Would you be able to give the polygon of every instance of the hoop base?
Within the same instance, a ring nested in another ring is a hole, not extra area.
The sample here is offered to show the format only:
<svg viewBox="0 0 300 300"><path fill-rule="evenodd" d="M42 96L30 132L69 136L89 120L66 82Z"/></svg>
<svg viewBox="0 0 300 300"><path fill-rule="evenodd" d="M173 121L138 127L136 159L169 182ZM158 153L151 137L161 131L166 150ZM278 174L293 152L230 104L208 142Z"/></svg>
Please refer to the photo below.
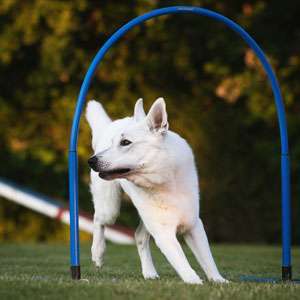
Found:
<svg viewBox="0 0 300 300"><path fill-rule="evenodd" d="M291 281L292 279L292 268L293 267L289 266L288 267L282 266L282 280L285 281Z"/></svg>
<svg viewBox="0 0 300 300"><path fill-rule="evenodd" d="M81 279L81 275L80 266L71 266L70 271L71 269L71 278L74 280L79 280Z"/></svg>

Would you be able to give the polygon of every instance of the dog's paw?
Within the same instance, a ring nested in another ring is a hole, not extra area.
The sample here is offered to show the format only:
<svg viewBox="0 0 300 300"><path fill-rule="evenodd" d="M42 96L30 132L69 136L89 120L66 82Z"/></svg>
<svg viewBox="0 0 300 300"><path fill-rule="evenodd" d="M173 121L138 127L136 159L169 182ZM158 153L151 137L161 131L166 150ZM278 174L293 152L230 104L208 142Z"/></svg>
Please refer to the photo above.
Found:
<svg viewBox="0 0 300 300"><path fill-rule="evenodd" d="M195 284L202 285L203 283L203 282L198 275L194 274L196 275L190 276L188 277L183 279L185 283L190 284Z"/></svg>
<svg viewBox="0 0 300 300"><path fill-rule="evenodd" d="M150 271L146 272L143 272L143 275L144 279L159 279L159 276L157 272L155 271L148 272Z"/></svg>
<svg viewBox="0 0 300 300"><path fill-rule="evenodd" d="M97 268L101 268L103 265L103 257L100 256L92 252L92 260Z"/></svg>
<svg viewBox="0 0 300 300"><path fill-rule="evenodd" d="M219 277L210 278L209 280L215 283L223 283L221 284L225 283L229 283L229 281L221 276L217 276Z"/></svg>
<svg viewBox="0 0 300 300"><path fill-rule="evenodd" d="M92 260L97 268L101 268L103 265L103 252L101 255L101 252L99 248L92 247L91 252L92 256Z"/></svg>
<svg viewBox="0 0 300 300"><path fill-rule="evenodd" d="M97 268L101 268L103 265L103 259L102 259L98 257L94 258L93 256L92 259L92 260Z"/></svg>

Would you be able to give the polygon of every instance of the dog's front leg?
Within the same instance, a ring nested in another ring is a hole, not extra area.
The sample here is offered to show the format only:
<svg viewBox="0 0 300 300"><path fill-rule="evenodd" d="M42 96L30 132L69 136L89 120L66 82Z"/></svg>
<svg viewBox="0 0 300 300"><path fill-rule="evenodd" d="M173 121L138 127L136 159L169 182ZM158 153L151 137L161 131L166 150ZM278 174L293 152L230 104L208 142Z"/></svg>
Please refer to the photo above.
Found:
<svg viewBox="0 0 300 300"><path fill-rule="evenodd" d="M150 243L149 245L150 239L150 235L143 223L140 219L140 223L135 233L135 238L139 255L141 260L142 272L145 279L152 279L159 278L159 275L158 275L153 263L151 254Z"/></svg>
<svg viewBox="0 0 300 300"><path fill-rule="evenodd" d="M92 259L96 266L100 268L103 264L103 258L106 247L104 232L105 226L101 223L95 212L94 216L93 225L94 226L93 231L93 240L91 249Z"/></svg>
<svg viewBox="0 0 300 300"><path fill-rule="evenodd" d="M199 219L193 228L188 232L184 236L186 242L192 251L200 265L203 269L208 279L215 282L224 283L229 282L221 276L218 270L211 253L207 237L204 228L202 221Z"/></svg>
<svg viewBox="0 0 300 300"><path fill-rule="evenodd" d="M160 232L156 232L153 236L157 245L170 263L184 282L191 284L202 284L202 281L196 273L191 267L176 237L175 232L166 232L163 228Z"/></svg>
<svg viewBox="0 0 300 300"><path fill-rule="evenodd" d="M105 250L105 244L104 231L105 225L109 225L114 223L119 213L120 207L120 186L118 182L107 182L99 178L97 173L91 170L91 183L90 187L93 198L94 207L95 211L94 215L93 234L93 241L91 250L93 263L94 262L98 268L103 265L103 258Z"/></svg>

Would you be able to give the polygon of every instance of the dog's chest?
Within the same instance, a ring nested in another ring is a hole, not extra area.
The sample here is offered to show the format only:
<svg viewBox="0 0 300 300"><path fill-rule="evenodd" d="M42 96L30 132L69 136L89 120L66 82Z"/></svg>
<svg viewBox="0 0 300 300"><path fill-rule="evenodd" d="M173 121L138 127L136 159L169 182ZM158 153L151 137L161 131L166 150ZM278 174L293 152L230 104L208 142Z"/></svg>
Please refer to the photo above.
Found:
<svg viewBox="0 0 300 300"><path fill-rule="evenodd" d="M174 228L181 232L185 231L189 228L192 227L199 214L199 203L197 197L195 197L194 193L175 190L145 190L137 187L133 184L127 181L120 181L124 190L129 196L131 198L134 205L137 209L143 221L148 228L158 225L166 228Z"/></svg>
<svg viewBox="0 0 300 300"><path fill-rule="evenodd" d="M171 194L161 194L151 195L145 198L143 202L137 207L141 215L155 223L160 224L164 226L171 226L176 228L179 232L183 232L189 229L193 224L198 210L194 202L194 200L179 193L173 195Z"/></svg>

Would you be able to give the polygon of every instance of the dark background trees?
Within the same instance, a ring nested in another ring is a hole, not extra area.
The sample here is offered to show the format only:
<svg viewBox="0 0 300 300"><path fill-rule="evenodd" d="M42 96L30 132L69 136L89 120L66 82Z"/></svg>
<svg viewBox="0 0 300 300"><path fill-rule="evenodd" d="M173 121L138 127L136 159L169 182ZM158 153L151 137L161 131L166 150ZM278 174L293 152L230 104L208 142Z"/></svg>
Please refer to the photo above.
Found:
<svg viewBox="0 0 300 300"><path fill-rule="evenodd" d="M143 96L147 109L158 96L164 96L167 102L171 129L180 133L193 147L199 168L201 192L201 212L211 240L219 242L279 242L280 235L280 149L277 119L272 93L264 72L254 55L240 38L223 25L212 20L191 15L166 16L151 20L128 33L106 56L94 79L89 97L101 100L111 115L116 118L131 114L136 99ZM4 177L43 193L67 201L67 153L70 127L77 95L84 75L93 57L101 45L117 28L137 15L162 6L182 4L178 1L143 1L33 0L29 1L1 0L0 5L0 176ZM185 5L196 5L215 10L233 19L245 28L265 50L278 76L286 106L291 151L292 175L293 224L296 229L299 193L298 164L300 157L299 79L300 71L300 4L296 1L245 1L233 0L222 3L214 0L184 1ZM62 226L1 199L0 214L0 239L27 239L42 240L61 238ZM82 119L79 139L80 199L81 208L91 212L92 207L88 190L88 168L86 161L90 154L90 134L86 122ZM132 227L137 224L137 216L133 207L125 201L119 222ZM294 242L299 231L293 230Z"/></svg>

